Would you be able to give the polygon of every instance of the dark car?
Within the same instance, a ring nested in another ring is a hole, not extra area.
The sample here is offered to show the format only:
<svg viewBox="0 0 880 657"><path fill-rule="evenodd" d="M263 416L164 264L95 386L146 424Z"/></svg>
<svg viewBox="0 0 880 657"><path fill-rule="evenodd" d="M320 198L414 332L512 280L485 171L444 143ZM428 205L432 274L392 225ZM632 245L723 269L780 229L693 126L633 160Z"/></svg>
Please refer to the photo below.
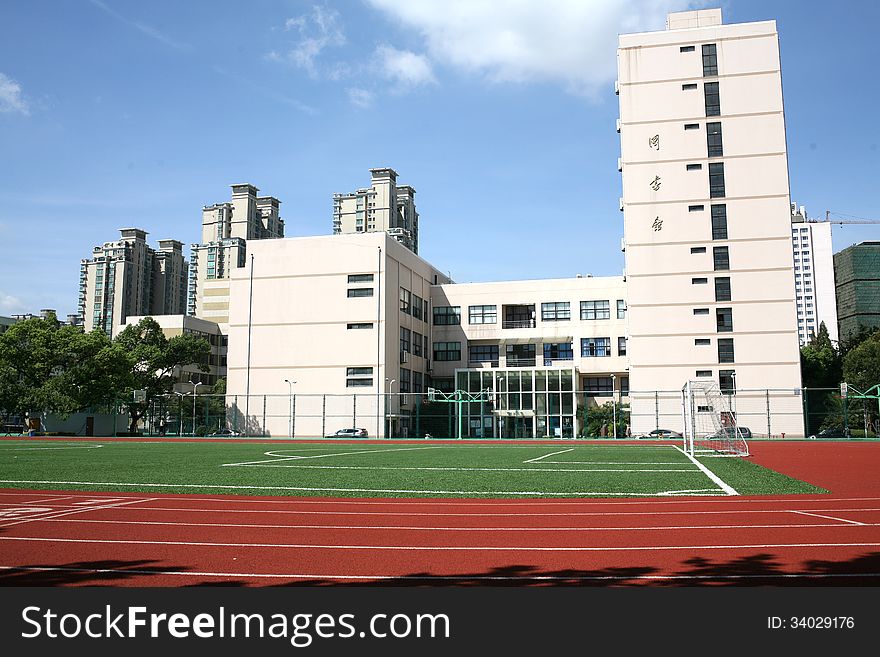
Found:
<svg viewBox="0 0 880 657"><path fill-rule="evenodd" d="M208 435L211 437L236 437L241 436L240 432L231 429L226 428L220 429Z"/></svg>
<svg viewBox="0 0 880 657"><path fill-rule="evenodd" d="M844 438L849 438L852 436L840 427L833 427L824 429L813 435L810 435L808 439L814 440L817 439Z"/></svg>
<svg viewBox="0 0 880 657"><path fill-rule="evenodd" d="M656 429L652 431L638 436L636 438L645 439L655 439L676 438L680 438L682 437L681 433L672 430L664 429Z"/></svg>
<svg viewBox="0 0 880 657"><path fill-rule="evenodd" d="M368 433L366 429L360 428L348 428L344 429L341 429L337 431L329 437L337 438L342 437L351 437L364 438L368 437Z"/></svg>

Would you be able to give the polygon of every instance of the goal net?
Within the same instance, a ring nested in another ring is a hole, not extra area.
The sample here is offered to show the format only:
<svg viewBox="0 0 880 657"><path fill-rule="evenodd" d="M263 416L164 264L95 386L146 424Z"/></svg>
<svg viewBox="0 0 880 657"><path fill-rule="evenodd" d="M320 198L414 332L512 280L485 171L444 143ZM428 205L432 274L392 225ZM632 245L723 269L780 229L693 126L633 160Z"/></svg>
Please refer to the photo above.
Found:
<svg viewBox="0 0 880 657"><path fill-rule="evenodd" d="M684 448L690 455L715 456L748 456L749 452L744 432L737 425L735 413L731 410L730 396L722 394L717 384L713 381L688 381L682 389L682 407Z"/></svg>

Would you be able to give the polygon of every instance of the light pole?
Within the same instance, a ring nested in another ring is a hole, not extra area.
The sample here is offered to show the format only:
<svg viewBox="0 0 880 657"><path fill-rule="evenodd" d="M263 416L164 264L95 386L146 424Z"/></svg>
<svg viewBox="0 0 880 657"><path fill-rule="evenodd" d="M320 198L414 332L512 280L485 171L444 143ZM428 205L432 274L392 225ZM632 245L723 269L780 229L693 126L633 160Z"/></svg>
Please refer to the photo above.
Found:
<svg viewBox="0 0 880 657"><path fill-rule="evenodd" d="M173 393L178 396L178 437L182 437L183 430L182 421L182 398L187 394L176 391Z"/></svg>
<svg viewBox="0 0 880 657"><path fill-rule="evenodd" d="M193 382L191 379L189 382L193 387L193 416L192 434L195 438L196 430L196 403L197 389L199 385L202 385L202 382Z"/></svg>
<svg viewBox="0 0 880 657"><path fill-rule="evenodd" d="M292 385L296 383L296 381L292 381L288 379L283 380L288 384L289 388L289 436L293 439L293 400Z"/></svg>
<svg viewBox="0 0 880 657"><path fill-rule="evenodd" d="M612 389L612 399L613 421L613 438L616 439L617 438L616 411L616 400L615 402L616 392L615 385L616 375L611 373Z"/></svg>
<svg viewBox="0 0 880 657"><path fill-rule="evenodd" d="M390 398L393 386L396 380L394 379L390 379L390 383L388 385L388 390L386 396L385 412L386 418L386 438L390 437L389 435L391 427L390 411L392 406ZM388 380L386 377L386 383Z"/></svg>

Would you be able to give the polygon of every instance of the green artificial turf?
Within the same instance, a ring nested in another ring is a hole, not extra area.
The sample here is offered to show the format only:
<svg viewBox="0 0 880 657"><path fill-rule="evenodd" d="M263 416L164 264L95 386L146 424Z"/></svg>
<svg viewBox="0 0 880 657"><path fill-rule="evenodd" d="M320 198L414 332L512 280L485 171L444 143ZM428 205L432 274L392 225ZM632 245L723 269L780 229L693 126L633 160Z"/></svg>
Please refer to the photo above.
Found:
<svg viewBox="0 0 880 657"><path fill-rule="evenodd" d="M256 495L382 497L616 497L682 494L723 495L717 485L672 445L582 445L562 441L558 444L486 445L398 444L368 440L356 444L191 442L175 443L75 441L0 441L0 487L40 489ZM739 493L753 495L816 493L828 492L739 458L704 458L699 460Z"/></svg>

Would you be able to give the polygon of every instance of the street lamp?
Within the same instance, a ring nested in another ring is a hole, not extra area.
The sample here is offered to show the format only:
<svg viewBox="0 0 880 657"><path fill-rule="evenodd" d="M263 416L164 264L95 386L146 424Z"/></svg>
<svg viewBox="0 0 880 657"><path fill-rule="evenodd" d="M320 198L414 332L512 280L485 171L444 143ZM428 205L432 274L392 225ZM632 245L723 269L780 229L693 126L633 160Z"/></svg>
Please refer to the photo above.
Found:
<svg viewBox="0 0 880 657"><path fill-rule="evenodd" d="M391 410L390 397L394 383L395 383L396 379L390 379L390 382L388 385L388 391L386 395L386 438L390 437L389 435L391 432L391 421L390 414L389 410ZM386 377L386 382L389 381Z"/></svg>
<svg viewBox="0 0 880 657"><path fill-rule="evenodd" d="M202 382L193 382L191 379L189 382L193 387L193 416L192 435L195 436L196 431L196 403L197 389L199 385L203 385Z"/></svg>
<svg viewBox="0 0 880 657"><path fill-rule="evenodd" d="M616 403L615 399L616 393L615 385L616 375L612 373L610 377L612 382L612 399L613 421L613 438L616 439L617 438L616 411Z"/></svg>
<svg viewBox="0 0 880 657"><path fill-rule="evenodd" d="M293 423L294 414L293 405L293 400L292 385L296 383L296 381L292 381L288 379L283 380L288 384L289 388L289 435L292 439L294 434Z"/></svg>
<svg viewBox="0 0 880 657"><path fill-rule="evenodd" d="M182 421L182 398L187 394L175 390L174 394L178 396L178 437L182 437L183 432Z"/></svg>

